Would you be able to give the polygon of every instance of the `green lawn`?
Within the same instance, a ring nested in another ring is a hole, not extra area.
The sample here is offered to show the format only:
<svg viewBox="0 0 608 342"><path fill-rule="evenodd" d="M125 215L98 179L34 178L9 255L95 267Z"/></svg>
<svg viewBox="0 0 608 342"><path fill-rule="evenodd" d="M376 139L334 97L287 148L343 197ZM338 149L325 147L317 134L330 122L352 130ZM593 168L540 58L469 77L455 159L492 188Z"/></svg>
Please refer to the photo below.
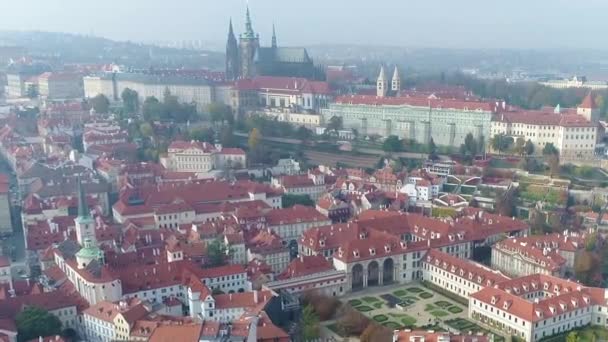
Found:
<svg viewBox="0 0 608 342"><path fill-rule="evenodd" d="M351 299L353 300L349 300L348 303L353 307L354 307L358 306L362 304L361 300L357 299Z"/></svg>
<svg viewBox="0 0 608 342"><path fill-rule="evenodd" d="M376 302L372 304L375 309L379 309L383 307L383 303L381 302Z"/></svg>
<svg viewBox="0 0 608 342"><path fill-rule="evenodd" d="M394 330L396 330L402 327L397 323L390 321L388 322L386 322L382 323L382 325L388 328Z"/></svg>
<svg viewBox="0 0 608 342"><path fill-rule="evenodd" d="M370 307L365 305L361 305L361 306L354 307L358 310L362 312L366 312L374 310Z"/></svg>
<svg viewBox="0 0 608 342"><path fill-rule="evenodd" d="M421 288L417 287L410 287L406 289L408 292L415 293L419 293L424 291Z"/></svg>
<svg viewBox="0 0 608 342"><path fill-rule="evenodd" d="M432 311L437 309L437 307L432 304L426 304L425 309L425 311Z"/></svg>
<svg viewBox="0 0 608 342"><path fill-rule="evenodd" d="M398 297L402 297L407 296L408 292L406 290L400 289L401 290L397 290L393 292L394 295Z"/></svg>
<svg viewBox="0 0 608 342"><path fill-rule="evenodd" d="M437 306L443 309L445 309L453 305L449 302L443 300L433 303Z"/></svg>
<svg viewBox="0 0 608 342"><path fill-rule="evenodd" d="M427 299L433 297L433 294L428 292L423 292L419 294L420 297L424 299Z"/></svg>
<svg viewBox="0 0 608 342"><path fill-rule="evenodd" d="M435 317L444 317L449 315L449 313L445 311L441 310L434 310L436 311L431 311L430 314Z"/></svg>
<svg viewBox="0 0 608 342"><path fill-rule="evenodd" d="M455 314L463 312L463 309L457 306L452 306L447 309L450 313L451 313Z"/></svg>
<svg viewBox="0 0 608 342"><path fill-rule="evenodd" d="M371 296L366 296L362 298L361 298L364 302L368 303L372 303L379 302L380 300L379 298Z"/></svg>
<svg viewBox="0 0 608 342"><path fill-rule="evenodd" d="M382 314L378 315L373 316L373 318L376 322L381 323L387 321L388 321L389 318L385 315Z"/></svg>

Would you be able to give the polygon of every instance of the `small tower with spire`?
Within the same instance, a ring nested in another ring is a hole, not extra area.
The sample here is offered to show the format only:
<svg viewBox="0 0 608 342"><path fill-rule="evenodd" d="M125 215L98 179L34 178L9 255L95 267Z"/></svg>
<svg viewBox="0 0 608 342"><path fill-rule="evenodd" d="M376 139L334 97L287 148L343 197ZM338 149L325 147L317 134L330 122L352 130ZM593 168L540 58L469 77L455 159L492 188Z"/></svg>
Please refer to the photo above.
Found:
<svg viewBox="0 0 608 342"><path fill-rule="evenodd" d="M377 96L380 97L386 97L388 89L388 82L383 64L381 67L379 75L377 79Z"/></svg>
<svg viewBox="0 0 608 342"><path fill-rule="evenodd" d="M82 185L81 177L79 175L77 179L78 203L78 216L75 220L75 227L77 239L78 243L82 246L84 246L86 240L90 240L92 243L96 243L95 228L95 220L91 217L87 203L86 195L84 189Z"/></svg>
<svg viewBox="0 0 608 342"><path fill-rule="evenodd" d="M398 68L395 64L395 66L394 71L391 82L391 90L396 94L401 91L401 80Z"/></svg>
<svg viewBox="0 0 608 342"><path fill-rule="evenodd" d="M81 248L75 255L78 268L83 269L87 267L91 262L95 260L103 262L103 253L99 247L98 248L95 232L95 221L91 216L88 207L85 192L79 175L77 180L78 184L78 216L75 220L75 226L78 243L80 244Z"/></svg>
<svg viewBox="0 0 608 342"><path fill-rule="evenodd" d="M234 32L233 28L232 19L230 19L228 36L227 40L226 51L226 76L227 80L236 80L239 75L239 54L237 41Z"/></svg>
<svg viewBox="0 0 608 342"><path fill-rule="evenodd" d="M276 49L278 45L277 44L277 40L275 26L273 22L272 31L272 36L271 47L274 49Z"/></svg>

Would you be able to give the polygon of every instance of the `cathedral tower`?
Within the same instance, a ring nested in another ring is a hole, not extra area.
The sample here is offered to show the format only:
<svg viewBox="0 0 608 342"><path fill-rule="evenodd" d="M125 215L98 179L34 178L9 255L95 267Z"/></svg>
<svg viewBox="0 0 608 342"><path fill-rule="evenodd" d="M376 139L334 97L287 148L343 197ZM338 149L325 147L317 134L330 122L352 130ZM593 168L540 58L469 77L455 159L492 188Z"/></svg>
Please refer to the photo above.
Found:
<svg viewBox="0 0 608 342"><path fill-rule="evenodd" d="M388 89L388 82L385 71L384 66L381 66L380 73L377 80L377 96L380 97L386 97Z"/></svg>
<svg viewBox="0 0 608 342"><path fill-rule="evenodd" d="M275 49L278 47L277 42L276 32L275 29L275 25L273 23L272 33L272 37L271 46L274 50Z"/></svg>
<svg viewBox="0 0 608 342"><path fill-rule="evenodd" d="M237 41L233 29L232 20L230 20L229 29L226 48L226 68L225 72L227 80L236 80L239 76L239 54Z"/></svg>
<svg viewBox="0 0 608 342"><path fill-rule="evenodd" d="M256 35L253 29L249 8L247 5L246 18L246 28L245 33L241 34L239 47L240 57L240 76L243 78L250 78L254 77L256 73L255 66L255 61L256 53L259 47L259 35Z"/></svg>
<svg viewBox="0 0 608 342"><path fill-rule="evenodd" d="M401 80L398 68L396 65L395 67L391 82L391 89L397 96L401 89Z"/></svg>

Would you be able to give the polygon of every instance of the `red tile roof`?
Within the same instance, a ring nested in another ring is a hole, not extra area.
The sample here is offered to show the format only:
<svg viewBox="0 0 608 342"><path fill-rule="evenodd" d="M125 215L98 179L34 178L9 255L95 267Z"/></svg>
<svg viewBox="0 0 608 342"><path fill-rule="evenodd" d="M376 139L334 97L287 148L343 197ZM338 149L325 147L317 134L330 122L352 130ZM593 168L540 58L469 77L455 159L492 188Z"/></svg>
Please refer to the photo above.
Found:
<svg viewBox="0 0 608 342"><path fill-rule="evenodd" d="M174 342L178 341L191 342L199 341L202 331L203 323L191 323L189 324L176 324L162 325L156 328L150 337L149 342Z"/></svg>
<svg viewBox="0 0 608 342"><path fill-rule="evenodd" d="M519 123L537 125L551 125L569 127L593 127L597 125L588 121L585 117L575 114L558 114L550 112L538 111L519 111L515 112L509 112L499 113L494 116L494 121L510 123Z"/></svg>
<svg viewBox="0 0 608 342"><path fill-rule="evenodd" d="M282 280L299 277L322 272L329 271L334 269L333 264L329 261L322 255L318 255L316 256L301 256L292 260L287 267L282 273L277 276L277 279Z"/></svg>
<svg viewBox="0 0 608 342"><path fill-rule="evenodd" d="M596 109L598 108L595 95L591 92L587 94L587 95L579 106L579 108L592 109Z"/></svg>
<svg viewBox="0 0 608 342"><path fill-rule="evenodd" d="M429 264L444 269L446 272L451 273L459 277L469 278L469 280L483 286L495 286L495 285L511 279L497 271L492 270L480 264L453 256L435 249L430 249L423 261Z"/></svg>
<svg viewBox="0 0 608 342"><path fill-rule="evenodd" d="M406 106L421 107L439 109L450 109L474 111L495 112L495 104L489 102L441 99L437 99L425 97L409 97L405 96L401 97L381 97L366 95L351 95L349 96L340 96L334 101L339 104L352 105L395 106Z"/></svg>
<svg viewBox="0 0 608 342"><path fill-rule="evenodd" d="M401 331L395 331L393 341L396 342L489 342L490 340L487 336L479 335L464 335L430 331L414 330L415 331L407 330L403 330Z"/></svg>
<svg viewBox="0 0 608 342"><path fill-rule="evenodd" d="M325 222L329 223L329 219L317 211L314 207L310 207L301 205L294 205L292 208L274 209L266 213L266 221L269 226L274 226L306 222Z"/></svg>

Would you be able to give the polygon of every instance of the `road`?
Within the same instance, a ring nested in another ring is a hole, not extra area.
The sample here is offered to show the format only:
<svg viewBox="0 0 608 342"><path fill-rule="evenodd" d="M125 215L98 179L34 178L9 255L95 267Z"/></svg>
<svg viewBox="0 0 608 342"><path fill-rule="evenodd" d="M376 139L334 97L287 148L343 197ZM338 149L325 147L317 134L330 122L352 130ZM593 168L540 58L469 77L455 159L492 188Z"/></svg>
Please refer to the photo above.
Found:
<svg viewBox="0 0 608 342"><path fill-rule="evenodd" d="M397 152L395 153L391 153L393 156L402 158L411 159L426 159L428 155L424 153L406 152ZM304 142L298 139L287 138L269 137L262 137L262 141L263 140L280 143L300 145ZM387 154L383 150L370 148L358 147L357 151L361 153L379 156ZM234 135L241 137L248 137L248 134L244 133L239 133L235 132ZM440 160L450 160L449 156L440 155Z"/></svg>
<svg viewBox="0 0 608 342"><path fill-rule="evenodd" d="M0 172L9 176L9 189L12 189L9 193L9 200L11 207L11 217L13 232L12 236L2 239L2 248L11 259L12 273L15 278L27 271L27 267L25 265L25 258L26 260L24 237L21 219L21 207L14 204L16 203L20 203L17 180L13 171L5 160L0 159Z"/></svg>

